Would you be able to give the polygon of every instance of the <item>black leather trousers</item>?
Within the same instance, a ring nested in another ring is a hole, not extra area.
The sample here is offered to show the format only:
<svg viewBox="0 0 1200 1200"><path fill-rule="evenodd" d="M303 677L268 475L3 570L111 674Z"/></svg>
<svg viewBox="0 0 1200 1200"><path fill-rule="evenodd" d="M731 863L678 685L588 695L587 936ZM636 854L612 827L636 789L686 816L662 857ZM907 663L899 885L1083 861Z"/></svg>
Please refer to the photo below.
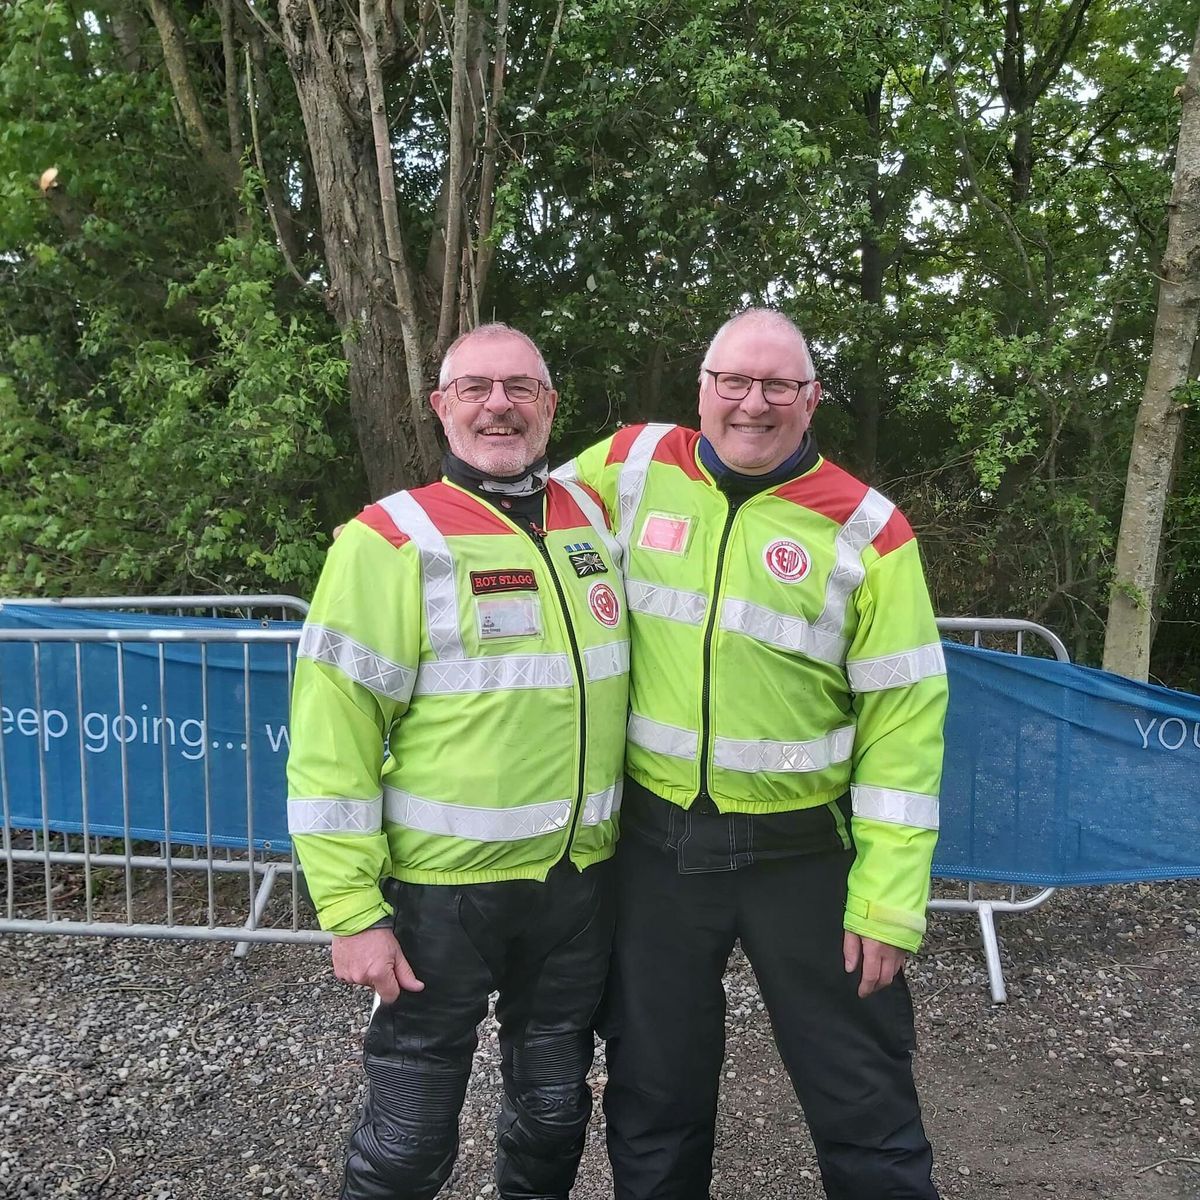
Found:
<svg viewBox="0 0 1200 1200"><path fill-rule="evenodd" d="M938 1200L931 1178L932 1152L924 1131L912 1074L913 1014L904 976L863 1000L857 996L859 977L844 971L842 917L853 850L756 862L740 869L680 874L677 853L625 835L617 853L618 923L602 1032L607 1040L608 1083L603 1098L616 1200L709 1200L727 1004L722 979L730 952L739 938L757 978L784 1065L808 1120L827 1196L832 1200Z"/></svg>
<svg viewBox="0 0 1200 1200"><path fill-rule="evenodd" d="M593 1021L608 967L613 919L609 862L579 872L564 862L544 882L518 881L460 886L389 884L385 891L395 908L396 937L425 989L378 1007L367 1033L364 1058L369 1090L361 1117L351 1137L342 1200L432 1200L449 1177L458 1149L458 1122L477 1039L477 1026L486 1014L489 994L497 990L504 1092L497 1130L496 1183L502 1200L565 1200L575 1179L591 1109L591 1093L585 1078L593 1060Z"/></svg>

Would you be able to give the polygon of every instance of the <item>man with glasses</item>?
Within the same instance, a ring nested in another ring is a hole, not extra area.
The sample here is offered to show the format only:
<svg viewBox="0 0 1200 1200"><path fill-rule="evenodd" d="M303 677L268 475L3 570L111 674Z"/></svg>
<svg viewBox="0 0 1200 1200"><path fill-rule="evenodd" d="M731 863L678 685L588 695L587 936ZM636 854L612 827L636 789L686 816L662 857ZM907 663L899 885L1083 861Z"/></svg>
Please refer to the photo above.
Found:
<svg viewBox="0 0 1200 1200"><path fill-rule="evenodd" d="M737 939L755 970L780 1052L810 1125L827 1194L833 1200L936 1199L912 1072L913 1016L901 967L922 940L938 808L946 686L942 652L911 528L888 500L819 456L808 429L821 392L802 334L779 313L754 309L728 322L712 340L700 376L700 432L664 425L631 426L584 452L564 474L594 486L609 507L624 553L632 642L631 710L617 883L618 919L605 1019L608 1077L604 1102L616 1200L704 1200L709 1194L725 1014L722 974Z"/></svg>
<svg viewBox="0 0 1200 1200"><path fill-rule="evenodd" d="M591 1107L592 1026L609 959L612 919L609 873L620 800L629 645L618 559L600 503L583 485L547 481L546 444L557 397L541 353L525 335L499 324L480 327L449 347L431 400L450 444L441 482L385 498L345 526L328 555L301 638L291 717L289 824L322 928L332 931L334 972L345 982L373 987L380 998L364 1043L367 1100L350 1142L342 1200L429 1200L443 1187L457 1155L458 1126L479 1025L496 990L504 1089L496 1146L497 1193L508 1200L567 1197L577 1170Z"/></svg>

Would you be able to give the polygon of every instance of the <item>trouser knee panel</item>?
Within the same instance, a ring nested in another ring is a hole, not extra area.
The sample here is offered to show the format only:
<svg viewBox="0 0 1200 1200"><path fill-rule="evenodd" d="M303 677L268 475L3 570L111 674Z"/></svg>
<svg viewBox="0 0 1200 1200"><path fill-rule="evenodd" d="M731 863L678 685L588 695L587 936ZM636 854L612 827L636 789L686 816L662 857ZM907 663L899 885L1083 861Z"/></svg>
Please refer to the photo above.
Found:
<svg viewBox="0 0 1200 1200"><path fill-rule="evenodd" d="M427 1200L434 1196L449 1176L458 1150L458 1118L465 1094L469 1061L464 1068L451 1068L441 1071L415 1068L407 1064L367 1055L365 1065L370 1087L361 1120L352 1136L346 1174L345 1200L392 1200L398 1196L410 1200Z"/></svg>

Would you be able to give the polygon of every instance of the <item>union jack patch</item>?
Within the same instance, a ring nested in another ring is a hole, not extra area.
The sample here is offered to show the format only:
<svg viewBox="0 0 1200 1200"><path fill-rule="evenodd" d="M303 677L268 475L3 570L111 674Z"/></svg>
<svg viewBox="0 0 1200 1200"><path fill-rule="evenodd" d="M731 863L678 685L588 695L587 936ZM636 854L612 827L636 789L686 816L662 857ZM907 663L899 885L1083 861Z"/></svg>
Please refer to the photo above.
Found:
<svg viewBox="0 0 1200 1200"><path fill-rule="evenodd" d="M585 550L578 550L568 554L568 558L577 576L581 578L608 572L608 568L599 552L590 548Z"/></svg>

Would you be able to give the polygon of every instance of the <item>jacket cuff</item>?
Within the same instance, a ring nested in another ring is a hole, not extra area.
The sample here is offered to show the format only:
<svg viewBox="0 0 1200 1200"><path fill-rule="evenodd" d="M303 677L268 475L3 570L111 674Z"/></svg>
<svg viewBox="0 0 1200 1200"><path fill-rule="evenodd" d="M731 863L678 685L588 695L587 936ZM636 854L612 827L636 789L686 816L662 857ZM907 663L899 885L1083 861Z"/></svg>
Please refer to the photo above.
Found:
<svg viewBox="0 0 1200 1200"><path fill-rule="evenodd" d="M926 920L923 913L919 915L873 903L852 894L847 896L843 925L847 931L911 952L919 951L926 929Z"/></svg>
<svg viewBox="0 0 1200 1200"><path fill-rule="evenodd" d="M320 909L317 914L321 929L339 936L347 936L369 928L384 918L392 915L392 907L384 900L378 887L353 894Z"/></svg>

